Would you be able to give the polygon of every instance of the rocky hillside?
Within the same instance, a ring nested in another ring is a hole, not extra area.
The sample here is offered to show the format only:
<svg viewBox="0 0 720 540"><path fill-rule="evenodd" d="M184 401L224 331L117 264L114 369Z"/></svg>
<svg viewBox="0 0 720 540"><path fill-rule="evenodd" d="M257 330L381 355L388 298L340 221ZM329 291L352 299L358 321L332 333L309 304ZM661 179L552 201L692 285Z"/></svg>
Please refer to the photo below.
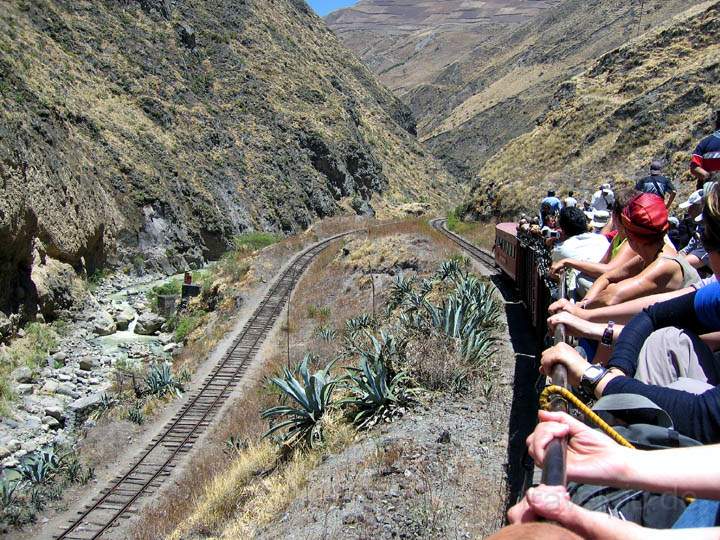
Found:
<svg viewBox="0 0 720 540"><path fill-rule="evenodd" d="M446 174L416 143L414 122L408 109L376 82L370 72L348 52L302 0L218 0L211 2L177 0L69 1L4 1L0 19L0 243L0 311L21 311L21 318L32 318L38 309L49 319L72 302L71 294L55 285L74 272L91 273L106 264L166 271L198 265L225 252L235 235L250 228L289 232L306 227L317 218L344 212L391 214L397 206L412 200L439 206L455 194Z"/></svg>
<svg viewBox="0 0 720 540"><path fill-rule="evenodd" d="M329 16L328 23L338 34L411 108L417 118L420 137L437 157L441 158L452 173L464 180L470 180L488 159L512 139L533 129L538 119L546 110L556 88L564 81L582 71L587 63L641 35L693 5L699 4L700 0L627 1L615 0L570 0L527 2L514 0L498 0L491 2L408 2L404 0L368 0L351 9Z"/></svg>
<svg viewBox="0 0 720 540"><path fill-rule="evenodd" d="M471 207L476 217L506 216L521 208L534 207L541 193L551 186L573 188L587 194L601 179L614 181L618 185L629 183L654 157L668 161L670 172L676 177L687 174L690 154L699 138L713 129L709 115L720 99L720 2L714 1L696 6L654 31L599 58L586 71L560 86L555 93L551 108L533 131L517 138L488 160L476 179Z"/></svg>
<svg viewBox="0 0 720 540"><path fill-rule="evenodd" d="M401 96L411 92L416 88L432 82L444 68L455 63L468 52L497 35L511 31L562 0L447 0L440 2L433 0L362 0L354 6L334 12L326 17L327 24L379 77L382 82Z"/></svg>
<svg viewBox="0 0 720 540"><path fill-rule="evenodd" d="M587 63L651 30L691 6L699 4L699 0L628 1L614 0L564 0L560 5L544 12L515 31L483 44L446 69L430 84L419 88L405 98L420 120L420 133L430 149L445 162L452 172L465 179L471 179L489 158L512 139L533 129L547 108L558 85L585 69Z"/></svg>

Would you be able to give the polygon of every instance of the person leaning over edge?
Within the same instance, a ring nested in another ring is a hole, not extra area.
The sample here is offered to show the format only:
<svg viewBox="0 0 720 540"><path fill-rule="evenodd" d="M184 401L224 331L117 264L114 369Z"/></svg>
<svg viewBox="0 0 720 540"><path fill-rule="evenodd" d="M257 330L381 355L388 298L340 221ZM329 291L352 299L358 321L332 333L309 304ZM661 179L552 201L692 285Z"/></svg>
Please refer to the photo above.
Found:
<svg viewBox="0 0 720 540"><path fill-rule="evenodd" d="M665 235L669 227L667 210L662 199L658 195L642 193L631 200L622 211L622 227L632 248L638 255L628 263L603 274L597 278L583 300L583 307L596 307L616 304L642 296L685 288L700 280L698 273L670 244L665 242Z"/></svg>
<svg viewBox="0 0 720 540"><path fill-rule="evenodd" d="M697 185L696 189L703 189L706 183L712 180L713 173L720 171L720 110L714 112L714 124L715 132L701 140L694 151L691 160L690 169L691 173L697 180Z"/></svg>
<svg viewBox="0 0 720 540"><path fill-rule="evenodd" d="M677 189L671 180L662 174L663 166L662 162L656 160L651 163L650 168L650 174L637 181L635 188L638 191L656 194L665 200L666 208L670 208L677 194Z"/></svg>

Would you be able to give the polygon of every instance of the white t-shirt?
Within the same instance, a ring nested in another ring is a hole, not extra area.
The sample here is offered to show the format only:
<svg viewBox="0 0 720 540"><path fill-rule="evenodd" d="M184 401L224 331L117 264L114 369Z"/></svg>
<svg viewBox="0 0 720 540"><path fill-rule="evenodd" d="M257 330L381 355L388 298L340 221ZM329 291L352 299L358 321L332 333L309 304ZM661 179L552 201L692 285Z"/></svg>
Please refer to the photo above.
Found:
<svg viewBox="0 0 720 540"><path fill-rule="evenodd" d="M605 254L609 246L609 242L605 236L601 234L589 233L584 233L570 238L555 247L552 252L553 263L565 258L569 258L589 262L599 262Z"/></svg>
<svg viewBox="0 0 720 540"><path fill-rule="evenodd" d="M603 211L610 211L612 206L614 203L614 194L612 191L608 191L607 194L603 195L602 191L598 189L593 195L591 201L591 206L594 210Z"/></svg>
<svg viewBox="0 0 720 540"><path fill-rule="evenodd" d="M569 196L564 199L564 206L569 208L572 207L576 207L577 205L577 200L574 198Z"/></svg>

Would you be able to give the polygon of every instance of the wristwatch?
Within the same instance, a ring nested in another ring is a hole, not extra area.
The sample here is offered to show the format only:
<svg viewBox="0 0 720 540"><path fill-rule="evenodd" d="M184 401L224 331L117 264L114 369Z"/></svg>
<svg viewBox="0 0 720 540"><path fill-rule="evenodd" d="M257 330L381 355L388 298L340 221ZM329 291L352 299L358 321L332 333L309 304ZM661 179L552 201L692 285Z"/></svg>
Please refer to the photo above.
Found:
<svg viewBox="0 0 720 540"><path fill-rule="evenodd" d="M601 344L606 347L611 347L613 343L614 335L614 325L615 325L614 321L609 321L607 326L603 333L601 340Z"/></svg>
<svg viewBox="0 0 720 540"><path fill-rule="evenodd" d="M594 392L597 385L607 372L608 370L598 364L591 364L584 372L581 378L580 385L581 389L590 397L594 397Z"/></svg>

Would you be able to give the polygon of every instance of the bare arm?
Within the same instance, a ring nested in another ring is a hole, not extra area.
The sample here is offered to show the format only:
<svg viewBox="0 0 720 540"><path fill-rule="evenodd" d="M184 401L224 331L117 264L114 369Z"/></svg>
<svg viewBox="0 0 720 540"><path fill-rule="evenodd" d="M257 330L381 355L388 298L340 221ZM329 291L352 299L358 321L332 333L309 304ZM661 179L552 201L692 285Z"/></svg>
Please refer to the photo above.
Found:
<svg viewBox="0 0 720 540"><path fill-rule="evenodd" d="M557 274L562 268L573 268L578 270L591 277L596 278L626 264L633 259L636 254L634 250L630 247L629 243L625 243L615 258L610 259L612 249L612 245L608 247L608 251L600 262L596 263L571 259L563 259L552 265L551 269L553 274Z"/></svg>
<svg viewBox="0 0 720 540"><path fill-rule="evenodd" d="M705 344L709 347L711 351L716 351L720 350L720 332L712 332L714 333L705 334L700 337Z"/></svg>
<svg viewBox="0 0 720 540"><path fill-rule="evenodd" d="M676 197L677 193L673 191L674 192L670 192L669 195L668 199L666 203L666 208L670 208L672 204Z"/></svg>
<svg viewBox="0 0 720 540"><path fill-rule="evenodd" d="M676 262L665 259L658 259L638 275L608 286L592 303L596 306L602 306L615 305L633 299L659 292L664 292L672 288L673 280L681 270Z"/></svg>
<svg viewBox="0 0 720 540"><path fill-rule="evenodd" d="M560 300L551 305L549 310L551 314L566 311L586 321L605 324L611 320L621 324L626 324L636 315L646 308L656 303L660 303L682 295L692 293L696 289L692 287L688 287L680 290L646 296L635 299L615 305L591 309L582 309L581 307L566 300Z"/></svg>
<svg viewBox="0 0 720 540"><path fill-rule="evenodd" d="M584 300L585 306L592 305L599 295L605 291L611 284L615 283L622 282L637 275L641 272L643 261L641 257L636 255L630 262L622 266L616 268L598 277L593 285L586 295ZM599 304L603 306L608 304Z"/></svg>

